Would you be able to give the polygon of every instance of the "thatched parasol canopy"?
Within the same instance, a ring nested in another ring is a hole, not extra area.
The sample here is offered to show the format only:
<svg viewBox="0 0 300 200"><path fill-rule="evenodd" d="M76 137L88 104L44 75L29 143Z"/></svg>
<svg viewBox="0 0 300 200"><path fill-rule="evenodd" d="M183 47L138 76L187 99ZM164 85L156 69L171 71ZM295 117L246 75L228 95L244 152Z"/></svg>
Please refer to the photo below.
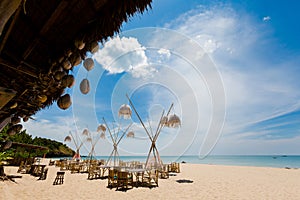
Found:
<svg viewBox="0 0 300 200"><path fill-rule="evenodd" d="M98 42L103 42L120 30L122 23L127 21L129 17L133 15L137 12L142 13L150 7L151 0L80 0L50 0L46 1L36 0L2 0L0 3L0 66L1 70L0 77L0 125L10 117L15 116L25 119L34 114L39 110L51 105L55 101L65 93L65 88L72 85L73 81L62 84L62 78L71 73L70 71L84 60L87 52L95 52L98 48ZM87 68L92 69L91 64Z"/></svg>

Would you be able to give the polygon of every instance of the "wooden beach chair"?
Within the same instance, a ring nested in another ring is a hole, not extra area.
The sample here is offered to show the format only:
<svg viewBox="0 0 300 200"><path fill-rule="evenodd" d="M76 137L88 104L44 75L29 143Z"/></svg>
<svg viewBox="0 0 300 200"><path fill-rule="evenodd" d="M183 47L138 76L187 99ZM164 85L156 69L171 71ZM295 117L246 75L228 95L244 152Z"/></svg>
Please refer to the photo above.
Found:
<svg viewBox="0 0 300 200"><path fill-rule="evenodd" d="M117 178L117 191L120 188L124 189L124 188L128 189L128 185L131 185L129 186L133 187L133 178L131 173L123 171L118 171Z"/></svg>
<svg viewBox="0 0 300 200"><path fill-rule="evenodd" d="M154 169L151 169L151 170L144 173L143 176L142 181L143 179L143 184L147 185L146 186L151 188L152 187L158 187L158 177L159 173L158 170Z"/></svg>
<svg viewBox="0 0 300 200"><path fill-rule="evenodd" d="M118 175L117 170L113 169L109 169L108 174L108 186L111 190L114 186L115 188L117 184L117 177Z"/></svg>

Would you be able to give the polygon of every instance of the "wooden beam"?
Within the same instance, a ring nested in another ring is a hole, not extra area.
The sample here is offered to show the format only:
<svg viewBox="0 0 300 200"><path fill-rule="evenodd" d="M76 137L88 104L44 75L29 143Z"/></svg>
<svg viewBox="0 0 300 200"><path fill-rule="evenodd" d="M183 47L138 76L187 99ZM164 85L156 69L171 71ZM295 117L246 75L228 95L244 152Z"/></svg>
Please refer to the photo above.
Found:
<svg viewBox="0 0 300 200"><path fill-rule="evenodd" d="M13 27L14 27L15 23L19 16L22 10L22 4L20 4L16 11L15 15L10 25L9 26L9 27L5 34L0 46L0 56L1 54L1 53L6 43L6 41L7 41L11 31L12 31Z"/></svg>
<svg viewBox="0 0 300 200"><path fill-rule="evenodd" d="M11 63L10 63L2 58L0 58L0 64L4 66L13 70L15 70L22 73L23 74L25 74L35 78L38 78L38 74L36 72L30 71L26 69L20 69L20 66L17 66Z"/></svg>

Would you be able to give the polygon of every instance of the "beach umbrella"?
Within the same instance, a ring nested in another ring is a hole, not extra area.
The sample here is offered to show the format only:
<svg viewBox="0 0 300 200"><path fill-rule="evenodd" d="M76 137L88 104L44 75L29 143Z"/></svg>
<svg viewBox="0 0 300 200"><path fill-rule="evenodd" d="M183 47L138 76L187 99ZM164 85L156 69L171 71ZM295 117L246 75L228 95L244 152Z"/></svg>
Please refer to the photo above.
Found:
<svg viewBox="0 0 300 200"><path fill-rule="evenodd" d="M174 128L176 128L180 126L181 124L181 122L179 118L176 114L174 114L170 116L168 122L168 126Z"/></svg>
<svg viewBox="0 0 300 200"><path fill-rule="evenodd" d="M134 138L135 135L133 131L129 131L131 132L128 132L126 136L130 138Z"/></svg>
<svg viewBox="0 0 300 200"><path fill-rule="evenodd" d="M88 79L83 79L80 84L80 89L81 93L86 94L90 91L90 87Z"/></svg>
<svg viewBox="0 0 300 200"><path fill-rule="evenodd" d="M66 136L64 140L64 142L70 142L71 141L71 137L70 136Z"/></svg>
<svg viewBox="0 0 300 200"><path fill-rule="evenodd" d="M86 59L85 59L83 64L86 70L89 71L93 69L94 67L94 62L92 58L88 58Z"/></svg>
<svg viewBox="0 0 300 200"><path fill-rule="evenodd" d="M119 110L119 114L118 112L119 117L123 117L125 119L129 119L131 116L132 112L130 106L126 104L125 104L121 105L121 106Z"/></svg>
<svg viewBox="0 0 300 200"><path fill-rule="evenodd" d="M104 132L106 131L106 128L104 124L100 124L97 129L97 132L101 132L99 131Z"/></svg>
<svg viewBox="0 0 300 200"><path fill-rule="evenodd" d="M89 133L88 129L84 129L82 133L82 135L86 135L86 137Z"/></svg>

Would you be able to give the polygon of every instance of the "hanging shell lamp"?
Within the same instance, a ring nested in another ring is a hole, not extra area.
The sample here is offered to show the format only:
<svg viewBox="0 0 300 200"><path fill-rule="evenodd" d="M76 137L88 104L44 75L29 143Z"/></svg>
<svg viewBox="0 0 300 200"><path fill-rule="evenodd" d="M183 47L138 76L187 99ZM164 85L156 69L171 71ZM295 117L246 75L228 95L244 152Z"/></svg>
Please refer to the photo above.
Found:
<svg viewBox="0 0 300 200"><path fill-rule="evenodd" d="M90 87L88 79L83 79L80 84L80 89L81 93L86 94L90 91Z"/></svg>
<svg viewBox="0 0 300 200"><path fill-rule="evenodd" d="M11 118L11 122L12 124L16 124L20 123L21 120L20 119L18 116L15 116Z"/></svg>
<svg viewBox="0 0 300 200"><path fill-rule="evenodd" d="M71 63L67 58L65 61L64 60L62 65L65 70L70 70L72 67Z"/></svg>
<svg viewBox="0 0 300 200"><path fill-rule="evenodd" d="M70 142L71 141L71 137L70 136L66 136L64 140L64 142Z"/></svg>
<svg viewBox="0 0 300 200"><path fill-rule="evenodd" d="M162 124L160 125L168 126L168 117L167 116L163 116L160 122Z"/></svg>
<svg viewBox="0 0 300 200"><path fill-rule="evenodd" d="M65 75L62 79L62 83L63 87L67 87L71 88L75 83L75 79L73 75Z"/></svg>
<svg viewBox="0 0 300 200"><path fill-rule="evenodd" d="M94 62L92 58L88 58L84 60L83 64L86 70L89 71L93 69L94 67Z"/></svg>
<svg viewBox="0 0 300 200"><path fill-rule="evenodd" d="M119 117L124 117L122 118L127 119L131 118L132 111L129 105L125 104L121 105L121 106L118 113Z"/></svg>
<svg viewBox="0 0 300 200"><path fill-rule="evenodd" d="M95 41L91 43L90 46L89 50L92 54L96 53L99 49L99 46L97 41Z"/></svg>
<svg viewBox="0 0 300 200"><path fill-rule="evenodd" d="M82 135L86 135L86 137L89 133L88 129L84 129L82 133Z"/></svg>
<svg viewBox="0 0 300 200"><path fill-rule="evenodd" d="M100 124L97 128L97 132L105 132L106 130L106 126L104 124Z"/></svg>
<svg viewBox="0 0 300 200"><path fill-rule="evenodd" d="M60 108L64 110L68 109L71 105L72 103L71 98L69 94L66 94L62 96L58 99L57 104L59 107Z"/></svg>
<svg viewBox="0 0 300 200"><path fill-rule="evenodd" d="M12 141L7 141L4 146L3 148L5 149L5 150L10 148L12 145Z"/></svg>
<svg viewBox="0 0 300 200"><path fill-rule="evenodd" d="M103 131L100 135L100 138L105 139L105 133Z"/></svg>
<svg viewBox="0 0 300 200"><path fill-rule="evenodd" d="M128 132L126 136L130 138L134 138L135 135L133 131L129 131L131 132Z"/></svg>
<svg viewBox="0 0 300 200"><path fill-rule="evenodd" d="M75 46L80 50L81 50L85 47L85 43L82 41L84 40L78 39L76 40L75 41Z"/></svg>
<svg viewBox="0 0 300 200"><path fill-rule="evenodd" d="M177 115L175 114L173 115L172 115L169 117L168 124L169 127L176 128L180 126L181 125L181 121Z"/></svg>

